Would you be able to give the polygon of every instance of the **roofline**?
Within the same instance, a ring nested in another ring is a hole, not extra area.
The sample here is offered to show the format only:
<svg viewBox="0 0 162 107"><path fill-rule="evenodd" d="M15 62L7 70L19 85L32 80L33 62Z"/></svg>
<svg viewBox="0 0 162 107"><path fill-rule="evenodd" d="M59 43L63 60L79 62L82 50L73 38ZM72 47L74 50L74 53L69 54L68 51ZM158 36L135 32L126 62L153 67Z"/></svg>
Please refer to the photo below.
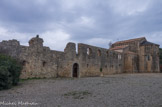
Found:
<svg viewBox="0 0 162 107"><path fill-rule="evenodd" d="M124 42L128 42L135 41L139 39L147 39L144 37L140 37L140 38L128 39L129 40L118 41L111 45L118 44Z"/></svg>

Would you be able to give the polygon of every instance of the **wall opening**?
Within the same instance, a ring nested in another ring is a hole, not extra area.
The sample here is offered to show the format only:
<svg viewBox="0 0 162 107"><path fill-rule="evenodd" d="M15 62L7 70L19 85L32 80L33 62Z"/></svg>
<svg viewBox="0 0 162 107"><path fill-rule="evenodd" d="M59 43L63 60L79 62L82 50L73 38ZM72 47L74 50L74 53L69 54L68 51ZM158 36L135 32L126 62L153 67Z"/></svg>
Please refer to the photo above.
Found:
<svg viewBox="0 0 162 107"><path fill-rule="evenodd" d="M119 61L120 59L121 61L121 57L122 58L120 54L118 56Z"/></svg>
<svg viewBox="0 0 162 107"><path fill-rule="evenodd" d="M44 68L46 66L46 62L44 60L42 64L43 66Z"/></svg>
<svg viewBox="0 0 162 107"><path fill-rule="evenodd" d="M87 55L91 55L92 53L92 52L91 48L87 48Z"/></svg>
<svg viewBox="0 0 162 107"><path fill-rule="evenodd" d="M101 56L101 50L98 50L98 56Z"/></svg>
<svg viewBox="0 0 162 107"><path fill-rule="evenodd" d="M109 56L109 51L106 51L107 59Z"/></svg>
<svg viewBox="0 0 162 107"><path fill-rule="evenodd" d="M72 78L73 77L78 77L79 71L79 66L76 62L73 66Z"/></svg>
<svg viewBox="0 0 162 107"><path fill-rule="evenodd" d="M149 61L150 61L150 55L146 55L146 60Z"/></svg>

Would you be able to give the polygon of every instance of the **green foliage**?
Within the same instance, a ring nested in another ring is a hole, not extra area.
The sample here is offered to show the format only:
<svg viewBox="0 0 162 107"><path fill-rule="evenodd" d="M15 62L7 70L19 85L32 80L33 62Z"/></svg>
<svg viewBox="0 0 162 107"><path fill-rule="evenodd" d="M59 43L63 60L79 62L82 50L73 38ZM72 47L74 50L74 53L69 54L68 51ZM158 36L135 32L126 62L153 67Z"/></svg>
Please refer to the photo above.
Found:
<svg viewBox="0 0 162 107"><path fill-rule="evenodd" d="M102 68L100 68L100 72L102 72Z"/></svg>
<svg viewBox="0 0 162 107"><path fill-rule="evenodd" d="M22 68L21 64L20 64L14 59L8 56L4 55L1 55L0 53L0 90L2 89L6 89L11 88L11 86L17 85L19 81L19 78Z"/></svg>
<svg viewBox="0 0 162 107"><path fill-rule="evenodd" d="M162 47L161 49L160 47L159 52L160 64L162 64Z"/></svg>
<svg viewBox="0 0 162 107"><path fill-rule="evenodd" d="M74 99L84 99L84 98L92 95L93 94L88 91L71 91L73 92L69 92L64 94L65 98L72 97Z"/></svg>

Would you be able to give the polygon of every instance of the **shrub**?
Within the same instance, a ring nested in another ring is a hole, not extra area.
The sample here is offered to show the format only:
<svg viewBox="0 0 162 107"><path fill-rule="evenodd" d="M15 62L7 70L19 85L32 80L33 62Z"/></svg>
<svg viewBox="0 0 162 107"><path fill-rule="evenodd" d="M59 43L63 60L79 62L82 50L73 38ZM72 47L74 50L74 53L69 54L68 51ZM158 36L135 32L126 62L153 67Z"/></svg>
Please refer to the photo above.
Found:
<svg viewBox="0 0 162 107"><path fill-rule="evenodd" d="M162 66L162 48L160 48L159 53L160 63Z"/></svg>
<svg viewBox="0 0 162 107"><path fill-rule="evenodd" d="M100 72L102 72L102 68L100 68Z"/></svg>
<svg viewBox="0 0 162 107"><path fill-rule="evenodd" d="M17 85L19 81L19 77L21 72L22 67L20 63L19 65L19 62L12 58L8 56L4 55L1 55L0 53L0 90L2 89L6 89L11 88L11 86Z"/></svg>

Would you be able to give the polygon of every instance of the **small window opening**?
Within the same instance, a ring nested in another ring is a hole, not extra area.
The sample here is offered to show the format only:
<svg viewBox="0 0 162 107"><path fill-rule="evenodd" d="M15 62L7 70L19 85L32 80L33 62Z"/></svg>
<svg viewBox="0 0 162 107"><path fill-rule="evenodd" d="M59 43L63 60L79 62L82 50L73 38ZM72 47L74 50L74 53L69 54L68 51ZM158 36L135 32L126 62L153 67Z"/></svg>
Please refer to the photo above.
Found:
<svg viewBox="0 0 162 107"><path fill-rule="evenodd" d="M44 60L43 62L43 67L47 66L46 65L46 62Z"/></svg>
<svg viewBox="0 0 162 107"><path fill-rule="evenodd" d="M147 61L150 61L150 55L147 55L146 57Z"/></svg>
<svg viewBox="0 0 162 107"><path fill-rule="evenodd" d="M101 56L101 50L98 50L98 56Z"/></svg>
<svg viewBox="0 0 162 107"><path fill-rule="evenodd" d="M87 55L91 55L92 51L90 48L87 48Z"/></svg>
<svg viewBox="0 0 162 107"><path fill-rule="evenodd" d="M109 57L109 52L107 50L106 55L107 53L107 57Z"/></svg>

